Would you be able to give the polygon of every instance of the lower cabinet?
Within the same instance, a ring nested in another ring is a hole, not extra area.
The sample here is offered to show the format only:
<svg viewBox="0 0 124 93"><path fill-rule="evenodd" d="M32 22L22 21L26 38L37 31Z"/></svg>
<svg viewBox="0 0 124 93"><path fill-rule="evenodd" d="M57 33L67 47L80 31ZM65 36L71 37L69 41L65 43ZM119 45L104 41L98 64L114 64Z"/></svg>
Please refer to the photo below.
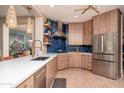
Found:
<svg viewBox="0 0 124 93"><path fill-rule="evenodd" d="M49 88L51 87L55 78L55 76L57 72L57 57L53 59L46 65L46 87Z"/></svg>
<svg viewBox="0 0 124 93"><path fill-rule="evenodd" d="M82 55L82 68L90 70L92 70L92 55Z"/></svg>
<svg viewBox="0 0 124 93"><path fill-rule="evenodd" d="M76 67L81 68L81 67L85 69L92 70L92 55L83 54L79 53L65 53L64 55L64 53L59 55L53 59L45 66L40 69L36 72L30 77L23 82L19 85L18 84L17 88L43 88L47 87L45 88L50 88L52 85L55 79L55 76L58 70L60 70L71 67Z"/></svg>
<svg viewBox="0 0 124 93"><path fill-rule="evenodd" d="M34 88L45 88L46 86L46 67L45 66L43 67L36 72L34 74Z"/></svg>
<svg viewBox="0 0 124 93"><path fill-rule="evenodd" d="M65 69L69 67L69 61L68 63L69 59L69 55L65 53L66 54L62 54L58 55L58 63L57 61L58 65L57 63L58 67L58 71L59 70Z"/></svg>
<svg viewBox="0 0 124 93"><path fill-rule="evenodd" d="M81 67L81 54L79 53L69 53L69 67Z"/></svg>
<svg viewBox="0 0 124 93"><path fill-rule="evenodd" d="M34 77L32 76L30 77L23 82L19 85L18 84L17 88L33 88L34 86L33 87L34 83L33 85L34 79Z"/></svg>

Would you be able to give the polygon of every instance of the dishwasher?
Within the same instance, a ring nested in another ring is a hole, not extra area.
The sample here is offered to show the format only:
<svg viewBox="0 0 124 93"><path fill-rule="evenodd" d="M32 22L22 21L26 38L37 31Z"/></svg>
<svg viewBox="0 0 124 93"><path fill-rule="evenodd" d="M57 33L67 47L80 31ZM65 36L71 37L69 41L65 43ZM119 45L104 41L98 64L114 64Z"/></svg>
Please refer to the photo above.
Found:
<svg viewBox="0 0 124 93"><path fill-rule="evenodd" d="M46 67L45 66L43 67L34 74L34 88L46 88Z"/></svg>

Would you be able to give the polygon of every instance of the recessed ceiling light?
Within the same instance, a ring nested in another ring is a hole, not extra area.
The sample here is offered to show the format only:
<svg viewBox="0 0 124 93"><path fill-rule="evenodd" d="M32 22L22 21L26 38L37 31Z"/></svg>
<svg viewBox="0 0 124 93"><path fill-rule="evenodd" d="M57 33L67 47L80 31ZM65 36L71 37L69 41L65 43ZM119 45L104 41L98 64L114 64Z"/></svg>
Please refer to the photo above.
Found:
<svg viewBox="0 0 124 93"><path fill-rule="evenodd" d="M77 18L79 16L75 15L74 18Z"/></svg>
<svg viewBox="0 0 124 93"><path fill-rule="evenodd" d="M55 5L50 5L51 8L55 7L53 6Z"/></svg>

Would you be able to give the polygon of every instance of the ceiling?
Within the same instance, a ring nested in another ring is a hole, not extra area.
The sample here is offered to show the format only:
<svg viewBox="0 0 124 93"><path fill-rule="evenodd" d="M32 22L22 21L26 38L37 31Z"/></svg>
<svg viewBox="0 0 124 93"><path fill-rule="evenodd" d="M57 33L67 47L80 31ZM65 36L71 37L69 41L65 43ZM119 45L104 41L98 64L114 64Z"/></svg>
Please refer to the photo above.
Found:
<svg viewBox="0 0 124 93"><path fill-rule="evenodd" d="M38 5L34 7L38 7L36 8L40 10L40 12L41 12L47 17L54 20L58 20L62 21L66 23L75 22L82 22L90 19L97 14L95 13L97 12L92 11L94 10L89 10L82 15L81 16L81 12L72 12L73 9L85 8L89 5L56 5L52 8L51 9L50 5ZM103 13L110 10L118 8L120 9L123 14L124 12L124 5L97 5L98 9L100 12L101 13ZM76 18L74 17L75 15L79 17Z"/></svg>
<svg viewBox="0 0 124 93"><path fill-rule="evenodd" d="M38 12L39 12L40 15L43 14L48 18L52 19L56 21L59 20L59 21L63 21L64 23L77 22L82 22L90 19L94 16L97 15L96 12L92 11L94 10L89 10L82 15L81 16L81 12L72 12L73 9L76 9L85 8L89 5L56 5L52 8L51 9L50 5L33 5L35 8L35 13L32 13L35 14L37 13L36 12ZM98 9L101 12L99 13L103 13L113 9L119 8L124 15L124 5L97 5ZM28 15L28 11L21 5L15 5L15 8L17 16L26 16ZM0 5L0 17L5 17L7 12L7 10L9 6L10 5ZM74 17L75 15L79 17L76 18ZM36 9L37 9L37 11L36 11Z"/></svg>
<svg viewBox="0 0 124 93"><path fill-rule="evenodd" d="M27 16L28 15L28 11L23 7L24 6L18 5L13 6L15 7L16 15L19 16ZM0 5L0 17L5 17L6 16L9 5Z"/></svg>

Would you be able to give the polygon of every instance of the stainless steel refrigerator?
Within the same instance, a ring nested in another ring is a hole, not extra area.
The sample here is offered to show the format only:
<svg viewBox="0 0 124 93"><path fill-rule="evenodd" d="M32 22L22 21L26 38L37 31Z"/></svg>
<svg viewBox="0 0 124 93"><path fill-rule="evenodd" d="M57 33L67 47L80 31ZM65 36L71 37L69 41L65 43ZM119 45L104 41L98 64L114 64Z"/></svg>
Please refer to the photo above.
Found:
<svg viewBox="0 0 124 93"><path fill-rule="evenodd" d="M92 72L98 75L104 76L110 78L114 79L118 79L118 63L116 58L117 58L117 34L113 32L112 34L112 32L108 34L104 34L94 35L93 38L93 59L92 68Z"/></svg>

